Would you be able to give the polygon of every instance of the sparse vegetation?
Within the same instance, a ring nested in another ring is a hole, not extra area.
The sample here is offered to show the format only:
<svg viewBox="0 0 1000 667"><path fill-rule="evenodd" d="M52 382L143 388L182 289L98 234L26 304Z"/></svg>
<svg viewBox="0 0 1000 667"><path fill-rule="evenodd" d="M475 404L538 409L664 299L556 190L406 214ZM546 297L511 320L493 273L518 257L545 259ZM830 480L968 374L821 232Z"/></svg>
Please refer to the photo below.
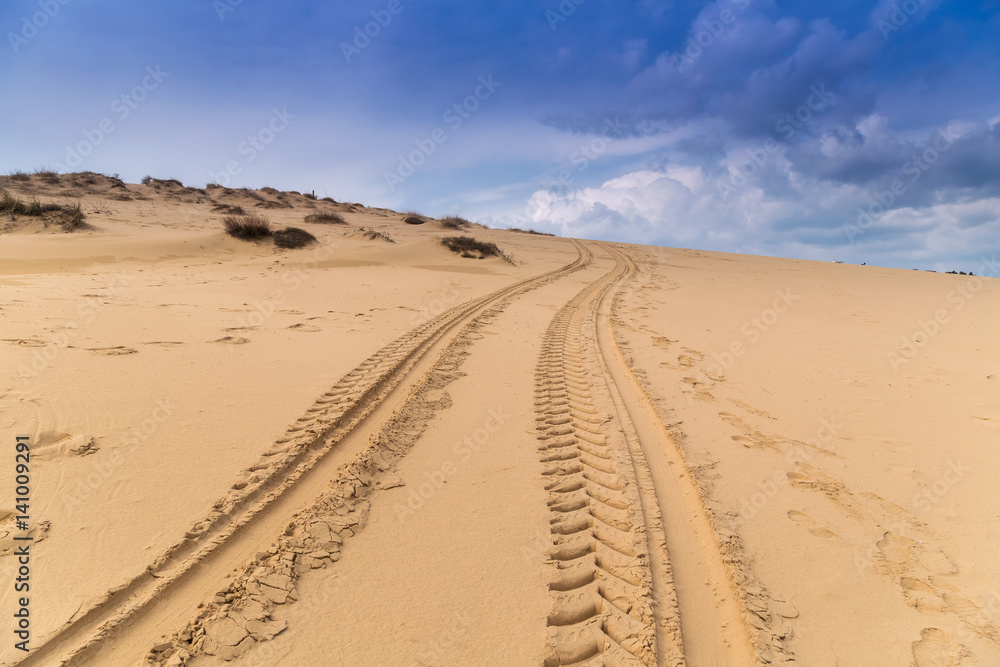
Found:
<svg viewBox="0 0 1000 667"><path fill-rule="evenodd" d="M336 224L347 224L346 220L343 217L336 213L330 212L310 214L304 217L305 222L313 223Z"/></svg>
<svg viewBox="0 0 1000 667"><path fill-rule="evenodd" d="M163 185L176 187L179 188L184 188L182 182L177 179L158 179L147 176L142 179L142 183L146 185L152 185L158 189Z"/></svg>
<svg viewBox="0 0 1000 667"><path fill-rule="evenodd" d="M245 214L245 210L240 206L220 203L217 203L212 206L212 212L222 212L230 214L239 215Z"/></svg>
<svg viewBox="0 0 1000 667"><path fill-rule="evenodd" d="M371 240L381 240L390 243L395 243L395 241L386 233L367 227L363 227L358 230L364 238Z"/></svg>
<svg viewBox="0 0 1000 667"><path fill-rule="evenodd" d="M240 193L259 201L265 201L263 197L255 190L249 187L244 187L239 189Z"/></svg>
<svg viewBox="0 0 1000 667"><path fill-rule="evenodd" d="M533 229L528 229L528 230L517 228L508 228L508 231L535 235L550 236L556 236L551 233L540 232Z"/></svg>
<svg viewBox="0 0 1000 667"><path fill-rule="evenodd" d="M492 256L501 257L507 261L511 261L508 255L501 250L495 243L481 241L469 236L449 236L441 239L441 243L450 250L464 257L469 257L481 259Z"/></svg>
<svg viewBox="0 0 1000 667"><path fill-rule="evenodd" d="M51 170L39 169L35 169L34 175L47 184L59 184L59 174Z"/></svg>
<svg viewBox="0 0 1000 667"><path fill-rule="evenodd" d="M118 212L111 209L109 201L106 199L102 199L90 204L90 212L94 214L109 214Z"/></svg>
<svg viewBox="0 0 1000 667"><path fill-rule="evenodd" d="M60 223L64 231L71 232L83 226L85 215L79 202L71 206L63 206L60 215Z"/></svg>
<svg viewBox="0 0 1000 667"><path fill-rule="evenodd" d="M316 237L307 231L300 228L293 227L289 227L273 233L274 242L277 247L284 248L299 248L317 241Z"/></svg>
<svg viewBox="0 0 1000 667"><path fill-rule="evenodd" d="M458 216L447 216L440 220L441 226L447 229L458 230L463 229L471 225L470 221Z"/></svg>
<svg viewBox="0 0 1000 667"><path fill-rule="evenodd" d="M0 196L0 215L7 215L12 221L19 216L41 218L46 225L52 222L60 225L64 231L72 231L81 227L85 218L85 215L79 202L71 205L58 204L49 202L44 203L36 199L26 202L4 190Z"/></svg>
<svg viewBox="0 0 1000 667"><path fill-rule="evenodd" d="M267 209L284 208L293 208L293 205L283 200L276 201L268 200L260 200L254 206Z"/></svg>
<svg viewBox="0 0 1000 667"><path fill-rule="evenodd" d="M337 203L333 198L329 197L324 197L320 200L323 201L325 201L333 203Z"/></svg>
<svg viewBox="0 0 1000 667"><path fill-rule="evenodd" d="M407 224L418 225L426 223L427 219L422 216L418 214L410 214L405 216L403 221Z"/></svg>
<svg viewBox="0 0 1000 667"><path fill-rule="evenodd" d="M225 232L229 235L244 240L253 240L267 237L273 235L269 220L264 216L258 213L229 214L223 218Z"/></svg>

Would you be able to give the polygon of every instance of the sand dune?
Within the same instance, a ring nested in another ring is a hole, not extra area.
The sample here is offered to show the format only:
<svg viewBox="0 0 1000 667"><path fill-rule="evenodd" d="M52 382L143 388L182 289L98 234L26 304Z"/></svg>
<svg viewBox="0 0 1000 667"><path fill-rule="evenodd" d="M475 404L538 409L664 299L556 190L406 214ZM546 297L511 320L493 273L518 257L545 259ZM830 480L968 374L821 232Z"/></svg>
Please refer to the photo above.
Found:
<svg viewBox="0 0 1000 667"><path fill-rule="evenodd" d="M406 224L403 214L271 190L193 189L169 180L140 185L86 174L0 180L13 195L56 203L81 201L86 225L69 233L47 218L13 220L0 235L0 342L5 370L0 405L6 441L27 435L32 450L30 530L18 527L14 501L0 505L0 574L15 581L17 536L31 535L30 653L0 644L0 663L27 665L903 665L1000 665L1000 502L992 491L1000 429L998 290L990 279L559 238L468 225ZM237 207L313 233L318 242L295 250L225 236L220 218ZM439 240L459 233L496 246L511 259L451 253ZM12 455L0 481L2 498L16 497ZM5 585L0 606L14 611L19 594ZM319 212L344 222L306 221Z"/></svg>

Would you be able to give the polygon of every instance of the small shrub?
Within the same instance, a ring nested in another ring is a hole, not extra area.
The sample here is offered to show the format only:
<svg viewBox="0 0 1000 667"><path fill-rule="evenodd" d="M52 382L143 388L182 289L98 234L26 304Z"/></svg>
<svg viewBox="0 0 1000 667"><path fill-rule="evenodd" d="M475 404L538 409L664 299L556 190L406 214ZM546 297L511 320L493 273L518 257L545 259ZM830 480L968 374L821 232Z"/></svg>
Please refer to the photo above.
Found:
<svg viewBox="0 0 1000 667"><path fill-rule="evenodd" d="M0 196L0 215L8 215L12 219L18 216L35 217L43 218L46 225L53 220L62 226L65 231L72 231L83 226L85 215L79 202L73 205L62 205L54 203L43 203L36 199L30 201L26 203L21 199L4 190Z"/></svg>
<svg viewBox="0 0 1000 667"><path fill-rule="evenodd" d="M418 215L407 215L403 220L406 224L417 225L425 224L427 220L423 217Z"/></svg>
<svg viewBox="0 0 1000 667"><path fill-rule="evenodd" d="M381 240L390 243L396 243L388 234L368 227L363 227L358 230L364 237L370 240Z"/></svg>
<svg viewBox="0 0 1000 667"><path fill-rule="evenodd" d="M212 206L212 212L221 212L238 215L245 215L245 210L241 206L217 203Z"/></svg>
<svg viewBox="0 0 1000 667"><path fill-rule="evenodd" d="M332 198L327 196L327 197L322 198L321 202L322 201L325 201L333 203L338 203Z"/></svg>
<svg viewBox="0 0 1000 667"><path fill-rule="evenodd" d="M252 198L259 201L265 201L263 197L255 190L252 188L247 187L243 187L239 191L243 194Z"/></svg>
<svg viewBox="0 0 1000 667"><path fill-rule="evenodd" d="M476 257L480 260L490 256L498 256L510 262L510 258L494 243L481 241L469 236L450 236L441 239L441 244L453 252L457 253L464 257Z"/></svg>
<svg viewBox="0 0 1000 667"><path fill-rule="evenodd" d="M182 182L177 179L150 179L156 186L162 185L173 186L179 188L184 188Z"/></svg>
<svg viewBox="0 0 1000 667"><path fill-rule="evenodd" d="M296 227L290 227L277 231L273 234L275 245L281 248L299 248L317 241L316 237L307 231Z"/></svg>
<svg viewBox="0 0 1000 667"><path fill-rule="evenodd" d="M141 180L141 184L144 185L149 185L153 180L152 176L146 175Z"/></svg>
<svg viewBox="0 0 1000 667"><path fill-rule="evenodd" d="M466 219L456 216L448 216L440 219L441 226L447 229L460 230L468 227L471 223Z"/></svg>
<svg viewBox="0 0 1000 667"><path fill-rule="evenodd" d="M513 228L508 228L508 231L535 235L550 236L556 236L551 233L539 232L533 229L526 230L512 227Z"/></svg>
<svg viewBox="0 0 1000 667"><path fill-rule="evenodd" d="M23 216L40 217L46 213L60 211L65 208L61 205L53 203L43 203L36 199L31 200L28 203L4 190L0 199L0 214L5 214L14 217L19 215Z"/></svg>
<svg viewBox="0 0 1000 667"><path fill-rule="evenodd" d="M11 217L23 214L25 206L21 199L4 190L0 198L0 214L10 215Z"/></svg>
<svg viewBox="0 0 1000 667"><path fill-rule="evenodd" d="M59 184L59 174L53 171L42 169L36 169L34 173L39 179L48 184Z"/></svg>
<svg viewBox="0 0 1000 667"><path fill-rule="evenodd" d="M256 207L268 209L285 208L293 208L293 205L284 200L273 201L269 200L263 200L263 199L255 204Z"/></svg>
<svg viewBox="0 0 1000 667"><path fill-rule="evenodd" d="M79 202L73 206L62 206L60 223L64 231L71 232L83 226L85 215Z"/></svg>
<svg viewBox="0 0 1000 667"><path fill-rule="evenodd" d="M314 192L309 192L311 193L306 193L302 195L307 198L312 200L316 200L317 198Z"/></svg>
<svg viewBox="0 0 1000 667"><path fill-rule="evenodd" d="M16 170L9 173L9 178L14 181L26 181L30 180L30 175L21 170Z"/></svg>
<svg viewBox="0 0 1000 667"><path fill-rule="evenodd" d="M336 213L328 212L311 214L304 217L305 222L315 223L336 224L347 224L346 220L343 217Z"/></svg>
<svg viewBox="0 0 1000 667"><path fill-rule="evenodd" d="M271 236L272 232L269 220L263 215L256 213L229 214L223 218L225 231L228 235L245 240L252 240Z"/></svg>

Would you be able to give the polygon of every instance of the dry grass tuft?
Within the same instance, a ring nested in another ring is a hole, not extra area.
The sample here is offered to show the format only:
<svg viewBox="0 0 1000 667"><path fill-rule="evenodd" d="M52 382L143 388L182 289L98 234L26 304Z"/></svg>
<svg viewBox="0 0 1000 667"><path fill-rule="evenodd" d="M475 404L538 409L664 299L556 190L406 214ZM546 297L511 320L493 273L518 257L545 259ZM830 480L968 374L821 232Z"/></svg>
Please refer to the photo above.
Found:
<svg viewBox="0 0 1000 667"><path fill-rule="evenodd" d="M299 248L308 245L317 241L316 237L307 231L296 227L289 227L273 233L275 246L282 248Z"/></svg>
<svg viewBox="0 0 1000 667"><path fill-rule="evenodd" d="M258 213L229 214L223 218L225 232L229 235L244 240L253 240L267 237L273 235L269 220L264 216Z"/></svg>
<svg viewBox="0 0 1000 667"><path fill-rule="evenodd" d="M464 257L482 259L492 256L497 256L509 262L512 262L511 258L505 253L494 243L481 241L469 236L450 236L441 239L441 243L450 250Z"/></svg>
<svg viewBox="0 0 1000 667"><path fill-rule="evenodd" d="M305 215L304 221L311 223L340 224L347 224L346 220L343 217L336 213L328 212Z"/></svg>

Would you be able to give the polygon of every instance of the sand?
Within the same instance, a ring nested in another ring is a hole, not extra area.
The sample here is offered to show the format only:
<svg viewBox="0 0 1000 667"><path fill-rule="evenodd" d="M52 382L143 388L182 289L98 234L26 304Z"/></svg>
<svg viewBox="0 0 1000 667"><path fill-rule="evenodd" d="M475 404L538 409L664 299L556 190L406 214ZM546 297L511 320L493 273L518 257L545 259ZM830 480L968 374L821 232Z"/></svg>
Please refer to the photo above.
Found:
<svg viewBox="0 0 1000 667"><path fill-rule="evenodd" d="M1000 665L1000 503L991 484L1000 463L1000 368L998 286L985 278L549 237L471 225L455 231L434 220L411 226L396 212L278 192L188 188L166 180L134 185L86 174L0 180L10 193L54 203L82 203L87 225L71 233L22 215L0 231L0 346L4 371L0 421L10 453L0 475L0 572L7 641L0 643L0 664L193 665ZM239 206L315 234L317 243L293 250L232 238L222 232L223 206ZM30 536L30 653L17 649L13 614L19 609L17 536ZM30 445L30 530L17 527L15 437ZM464 257L441 246L440 238L457 233L494 243L509 257ZM317 212L338 213L345 224L304 222Z"/></svg>

